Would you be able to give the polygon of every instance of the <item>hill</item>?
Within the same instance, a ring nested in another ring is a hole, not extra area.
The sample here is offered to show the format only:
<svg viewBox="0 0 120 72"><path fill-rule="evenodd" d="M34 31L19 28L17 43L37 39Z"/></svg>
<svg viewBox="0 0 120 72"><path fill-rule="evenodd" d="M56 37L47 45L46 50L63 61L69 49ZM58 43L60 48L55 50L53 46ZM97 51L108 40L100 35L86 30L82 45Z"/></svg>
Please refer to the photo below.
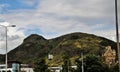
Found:
<svg viewBox="0 0 120 72"><path fill-rule="evenodd" d="M91 54L102 55L102 54L104 51L105 47L110 45L111 47L112 45L112 48L116 49L116 43L108 39L91 34L76 32L77 33L72 33L68 34L52 39L46 39L43 37L39 35L35 34L33 34L24 39L23 43L19 46L16 48L12 50L8 53L8 60L17 60L22 62L23 63L34 63L35 60L39 58L46 58L47 63L51 65L58 66L56 65L61 65L63 61L63 57L66 53L69 56L72 62L73 63L74 63L74 59L78 57L79 57L81 52L84 52L84 55L89 54ZM53 60L49 61L47 57L48 55L49 54L53 54L54 57ZM0 56L0 61L3 62L4 62L3 56Z"/></svg>

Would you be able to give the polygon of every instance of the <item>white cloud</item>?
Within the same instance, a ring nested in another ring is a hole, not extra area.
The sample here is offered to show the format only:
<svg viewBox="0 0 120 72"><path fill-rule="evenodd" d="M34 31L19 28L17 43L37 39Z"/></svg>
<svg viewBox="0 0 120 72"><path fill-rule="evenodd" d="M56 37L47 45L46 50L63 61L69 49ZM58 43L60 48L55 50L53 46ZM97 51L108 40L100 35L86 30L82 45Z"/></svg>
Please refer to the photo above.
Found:
<svg viewBox="0 0 120 72"><path fill-rule="evenodd" d="M4 27L9 25L9 23L7 22L2 22L1 24L0 22L0 26L3 26Z"/></svg>
<svg viewBox="0 0 120 72"><path fill-rule="evenodd" d="M44 12L49 12L62 14L67 15L79 16L88 17L100 17L111 16L111 12L115 11L113 10L114 8L114 1L112 0L83 0L85 1L81 0L51 0L51 2L48 1L50 0L43 0L39 7L37 8L40 8L40 12L42 8L43 13Z"/></svg>

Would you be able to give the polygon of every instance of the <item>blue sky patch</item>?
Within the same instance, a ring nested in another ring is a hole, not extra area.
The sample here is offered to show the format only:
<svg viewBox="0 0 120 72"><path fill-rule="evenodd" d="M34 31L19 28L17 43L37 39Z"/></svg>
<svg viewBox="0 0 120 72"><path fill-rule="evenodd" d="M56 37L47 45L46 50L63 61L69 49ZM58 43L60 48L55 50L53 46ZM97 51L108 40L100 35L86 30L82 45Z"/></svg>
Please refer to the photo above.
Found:
<svg viewBox="0 0 120 72"><path fill-rule="evenodd" d="M36 0L35 4L31 5L28 5L24 3L17 0L11 1L13 0L0 0L0 4L8 5L4 7L6 9L3 9L4 11L13 10L26 9L35 9L37 5L37 1Z"/></svg>
<svg viewBox="0 0 120 72"><path fill-rule="evenodd" d="M37 34L44 34L40 28L38 27L33 27L35 28L30 29L32 28L26 30L25 33L26 35Z"/></svg>

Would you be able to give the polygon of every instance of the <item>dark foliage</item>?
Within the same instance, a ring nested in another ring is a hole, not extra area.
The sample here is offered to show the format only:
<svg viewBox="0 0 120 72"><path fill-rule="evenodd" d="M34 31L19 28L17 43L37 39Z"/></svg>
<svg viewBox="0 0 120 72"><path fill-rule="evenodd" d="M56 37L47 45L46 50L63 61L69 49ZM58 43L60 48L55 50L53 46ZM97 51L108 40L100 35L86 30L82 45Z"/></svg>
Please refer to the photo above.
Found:
<svg viewBox="0 0 120 72"><path fill-rule="evenodd" d="M45 60L43 59L38 59L37 61L36 59L35 65L34 72L50 72L50 70L49 70L47 65L46 64Z"/></svg>
<svg viewBox="0 0 120 72"><path fill-rule="evenodd" d="M109 70L107 66L106 67L106 63L105 65L99 56L91 55L89 55L87 56L83 59L83 64L84 62L83 66L84 68L84 72L109 72ZM81 60L77 59L76 58L76 62L78 67L76 72L82 72L82 64Z"/></svg>

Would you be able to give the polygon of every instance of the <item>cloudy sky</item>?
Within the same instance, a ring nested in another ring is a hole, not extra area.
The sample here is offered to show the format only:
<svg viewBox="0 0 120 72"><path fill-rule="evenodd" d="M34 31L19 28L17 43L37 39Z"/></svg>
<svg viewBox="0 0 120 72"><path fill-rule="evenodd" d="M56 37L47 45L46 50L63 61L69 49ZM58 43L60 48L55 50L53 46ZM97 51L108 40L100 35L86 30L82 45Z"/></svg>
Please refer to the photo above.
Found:
<svg viewBox="0 0 120 72"><path fill-rule="evenodd" d="M8 30L8 46L9 50L13 49L22 43L23 39L31 34L38 34L43 36L47 39L54 38L59 36L65 34L73 32L80 32L93 34L107 38L115 41L115 12L114 8L115 8L114 4L114 0L0 0L0 24L3 25L11 25L13 24L17 26L14 28L9 27ZM6 53L5 52L5 31L4 27L0 27L0 54ZM118 4L119 22L120 23L120 1L118 0L119 1ZM120 29L120 24L119 26Z"/></svg>

